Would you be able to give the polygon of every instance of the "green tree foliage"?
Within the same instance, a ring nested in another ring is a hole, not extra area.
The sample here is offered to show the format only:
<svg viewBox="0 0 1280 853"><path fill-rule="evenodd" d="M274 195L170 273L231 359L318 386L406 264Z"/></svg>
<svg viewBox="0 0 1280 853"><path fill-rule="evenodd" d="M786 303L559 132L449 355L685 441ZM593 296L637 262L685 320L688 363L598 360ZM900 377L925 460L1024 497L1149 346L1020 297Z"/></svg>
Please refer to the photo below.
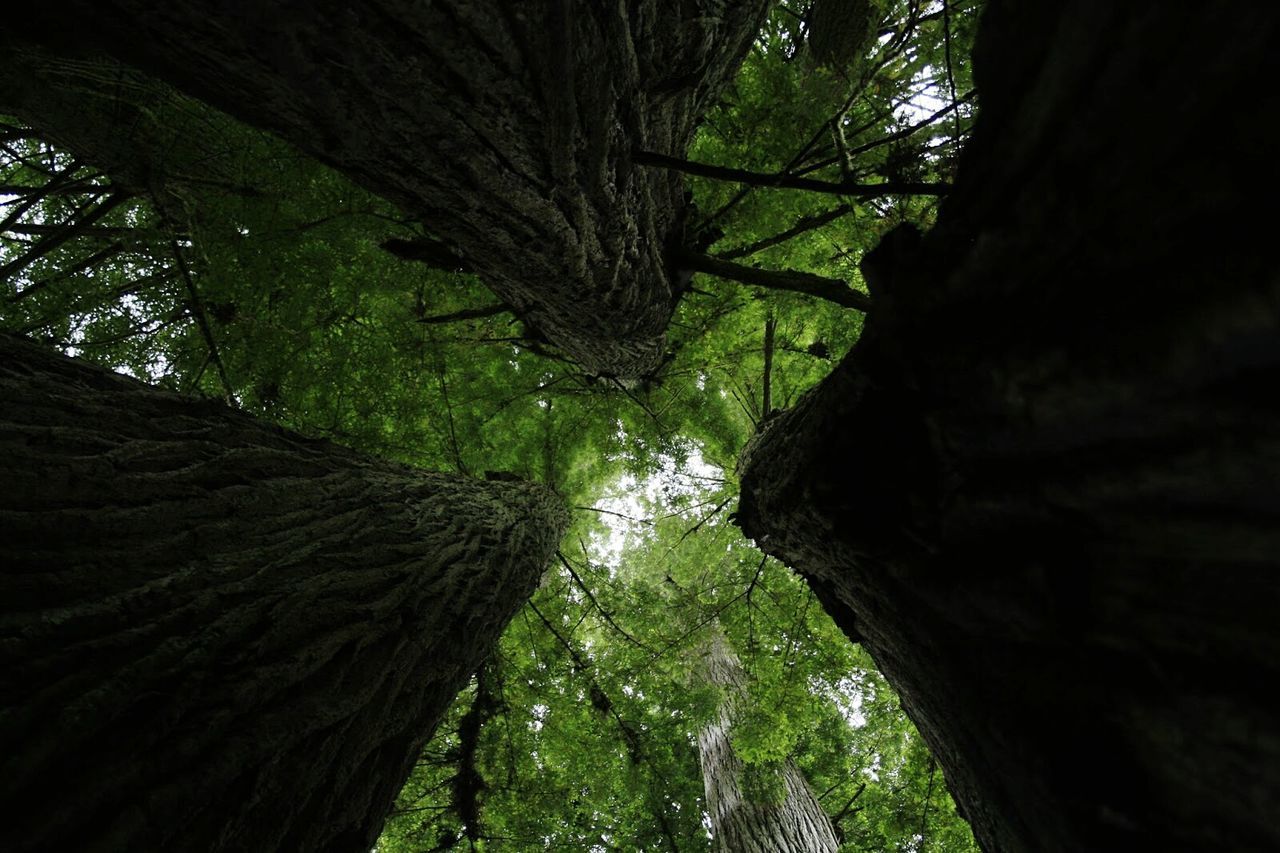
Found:
<svg viewBox="0 0 1280 853"><path fill-rule="evenodd" d="M969 57L977 4L892 0L814 4L788 0L777 5L727 98L705 119L688 160L753 173L732 181L692 175L688 243L739 272L694 276L672 322L668 360L646 384L585 375L448 256L433 250L424 226L310 158L197 102L103 62L52 63L27 56L46 85L95 105L81 116L16 103L0 129L0 326L170 387L221 398L302 432L414 464L484 476L514 475L551 484L581 511L559 559L423 755L379 846L379 850L700 850L708 847L695 738L724 698L691 677L690 661L713 624L720 625L748 672L749 697L732 737L761 797L768 797L771 768L790 757L800 766L851 850L966 850L974 845L932 759L869 658L834 626L805 584L742 539L730 522L736 455L760 423L814 385L858 339L862 314L835 302L751 281L750 270L804 273L865 293L858 262L886 231L903 222L929 225L938 195L819 192L789 187L799 178L839 185L946 183L974 115ZM111 123L112 157L88 142L90 117ZM833 20L865 23L831 31Z"/></svg>

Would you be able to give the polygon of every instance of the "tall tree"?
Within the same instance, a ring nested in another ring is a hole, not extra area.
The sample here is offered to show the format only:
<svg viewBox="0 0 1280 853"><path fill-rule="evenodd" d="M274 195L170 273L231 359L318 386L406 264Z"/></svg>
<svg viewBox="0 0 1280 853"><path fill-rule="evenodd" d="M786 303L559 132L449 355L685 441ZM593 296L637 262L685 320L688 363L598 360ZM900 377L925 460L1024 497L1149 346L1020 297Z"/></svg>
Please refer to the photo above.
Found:
<svg viewBox="0 0 1280 853"><path fill-rule="evenodd" d="M0 832L6 849L368 850L426 738L517 608L528 599L567 521L558 499L540 486L424 473L285 432L220 405L180 397L6 336L0 339L0 467L6 487L0 499L0 600L4 601L0 733L7 768L0 791L8 815Z"/></svg>
<svg viewBox="0 0 1280 853"><path fill-rule="evenodd" d="M739 705L745 700L745 674L737 656L718 627L712 630L700 649L700 659L694 667L698 677L721 691L721 704L716 716L699 732L698 743L706 800L715 849L721 853L834 853L840 848L833 825L797 765L789 757L752 773L736 753L731 735Z"/></svg>
<svg viewBox="0 0 1280 853"><path fill-rule="evenodd" d="M664 332L688 278L678 270L677 251L685 246L686 194L681 174L636 164L634 150L683 157L699 118L731 78L764 18L767 0L686 3L669 0L607 6L588 0L569 0L514 9L504 2L423 4L394 0L372 4L268 2L247 13L241 3L101 3L71 1L44 5L12 33L15 41L44 42L57 51L97 51L136 65L248 122L268 128L420 218L433 237L422 242L435 256L459 256L514 310L593 373L634 377L655 372L664 354Z"/></svg>
<svg viewBox="0 0 1280 853"><path fill-rule="evenodd" d="M1236 4L1001 3L990 6L976 60L983 108L954 193L928 236L897 230L863 264L875 303L855 350L818 389L766 427L746 454L740 519L747 535L809 576L838 621L873 654L933 747L982 844L992 850L1274 849L1280 842L1280 707L1269 687L1280 675L1277 491L1280 474L1280 421L1271 389L1280 381L1280 316L1272 222L1251 206L1277 190L1270 116L1280 108L1275 86L1280 9L1260 6L1243 15Z"/></svg>

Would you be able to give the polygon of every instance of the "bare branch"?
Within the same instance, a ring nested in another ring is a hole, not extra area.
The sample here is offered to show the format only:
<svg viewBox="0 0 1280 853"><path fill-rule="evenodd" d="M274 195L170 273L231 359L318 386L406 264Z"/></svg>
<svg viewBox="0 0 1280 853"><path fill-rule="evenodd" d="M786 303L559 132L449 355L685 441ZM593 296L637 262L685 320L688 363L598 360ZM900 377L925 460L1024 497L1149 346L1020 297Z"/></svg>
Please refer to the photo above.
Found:
<svg viewBox="0 0 1280 853"><path fill-rule="evenodd" d="M792 291L827 300L846 307L866 312L870 308L871 300L866 294L850 288L846 282L809 273L785 270L763 270L738 264L701 254L687 252L680 255L678 261L684 268L751 285L777 290Z"/></svg>
<svg viewBox="0 0 1280 853"><path fill-rule="evenodd" d="M503 303L493 303L495 304L462 310L445 314L422 317L417 322L425 324L444 324L466 320L485 318L513 311L510 307Z"/></svg>
<svg viewBox="0 0 1280 853"><path fill-rule="evenodd" d="M113 193L110 197L57 232L49 235L39 241L31 250L12 260L0 268L0 282L5 281L27 266L79 236L101 218L126 200L127 196L121 193Z"/></svg>
<svg viewBox="0 0 1280 853"><path fill-rule="evenodd" d="M848 204L842 204L831 210L818 214L802 217L790 228L782 232L747 245L716 254L715 257L724 260L732 260L750 255L792 239L802 234L825 225L850 213L852 209Z"/></svg>
<svg viewBox="0 0 1280 853"><path fill-rule="evenodd" d="M225 401L230 405L236 405L236 399L223 362L220 356L202 301L199 296L193 278L177 241L172 239L170 246L191 301L191 308L206 344L224 389Z"/></svg>
<svg viewBox="0 0 1280 853"><path fill-rule="evenodd" d="M713 179L730 181L762 187L811 191L862 198L874 198L889 195L918 195L935 196L944 195L951 189L949 184L938 182L902 182L892 181L870 184L847 182L834 182L777 174L769 174L709 164L696 163L647 151L638 151L633 154L634 162L643 165L669 169Z"/></svg>

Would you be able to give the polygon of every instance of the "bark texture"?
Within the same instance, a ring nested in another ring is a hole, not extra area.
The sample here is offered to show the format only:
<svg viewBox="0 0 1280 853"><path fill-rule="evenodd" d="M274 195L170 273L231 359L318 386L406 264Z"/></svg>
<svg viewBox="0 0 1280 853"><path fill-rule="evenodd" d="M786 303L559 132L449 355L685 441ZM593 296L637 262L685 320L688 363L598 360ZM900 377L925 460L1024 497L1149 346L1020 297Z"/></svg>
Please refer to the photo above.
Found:
<svg viewBox="0 0 1280 853"><path fill-rule="evenodd" d="M923 241L899 230L865 264L874 299L861 342L832 376L791 411L771 421L744 455L741 525L764 549L803 571L840 624L871 651L934 749L984 848L1004 851L1275 850L1280 843L1280 706L1272 688L1280 679L1280 405L1280 273L1272 221L1250 203L1276 194L1274 117L1280 7L1086 2L1044 4L1001 1L989 5L976 58L983 111L955 193Z"/></svg>
<svg viewBox="0 0 1280 853"><path fill-rule="evenodd" d="M190 400L63 357L17 338L0 337L0 603L0 754L5 755L0 794L6 816L0 834L4 850L368 851L422 744L517 608L527 599L558 541L567 516L553 495L528 483L479 481L422 472L374 460L265 425L215 403Z"/></svg>
<svg viewBox="0 0 1280 853"><path fill-rule="evenodd" d="M586 0L514 5L497 0L420 3L404 0L242 3L237 1L152 3L145 0L55 0L40 7L16 37L45 43L53 51L97 50L143 69L251 123L274 131L422 219L431 232L454 250L519 315L591 372L636 377L656 370L664 353L664 331L684 284L669 255L684 244L685 191L681 175L632 163L635 148L675 156L685 153L697 119L731 78L763 20L768 0L654 0L612 4Z"/></svg>
<svg viewBox="0 0 1280 853"><path fill-rule="evenodd" d="M759 802L744 786L744 766L734 749L731 738L735 708L744 697L745 676L738 658L718 631L703 646L698 672L706 682L722 688L727 693L718 718L699 733L698 743L707 809L710 816L713 843L717 853L835 853L839 847L834 828L799 768L788 758L778 769L781 785L781 802Z"/></svg>

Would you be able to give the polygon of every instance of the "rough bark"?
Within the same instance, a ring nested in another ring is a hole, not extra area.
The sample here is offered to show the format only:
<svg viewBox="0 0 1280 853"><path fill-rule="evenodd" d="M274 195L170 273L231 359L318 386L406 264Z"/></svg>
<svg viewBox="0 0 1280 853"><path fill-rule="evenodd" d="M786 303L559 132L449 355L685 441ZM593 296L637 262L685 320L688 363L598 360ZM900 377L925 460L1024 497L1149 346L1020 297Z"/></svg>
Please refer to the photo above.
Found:
<svg viewBox="0 0 1280 853"><path fill-rule="evenodd" d="M633 149L683 156L698 117L733 75L763 19L767 0L657 0L610 4L580 0L513 6L504 2L309 2L173 2L160 5L142 0L54 0L24 19L19 38L44 42L54 51L97 50L139 67L253 124L268 128L419 217L437 237L454 248L503 300L591 372L634 377L656 370L664 351L664 331L684 284L668 253L684 243L685 190L681 175L632 163Z"/></svg>
<svg viewBox="0 0 1280 853"><path fill-rule="evenodd" d="M716 631L702 647L698 670L700 678L726 692L717 720L700 730L698 737L699 755L714 848L719 853L835 853L839 847L834 828L800 770L791 759L785 760L777 770L780 777L782 799L778 802L759 802L744 787L744 765L734 749L731 738L735 710L744 699L745 675L739 661L723 636Z"/></svg>
<svg viewBox="0 0 1280 853"><path fill-rule="evenodd" d="M1276 195L1272 117L1280 112L1275 80L1280 7L1086 2L1043 4L996 2L987 11L976 61L983 111L953 197L921 244L902 231L866 264L875 297L862 340L832 376L791 411L771 421L745 455L740 523L762 547L803 571L840 624L871 651L934 749L979 841L990 851L1261 850L1280 846L1280 706L1271 687L1280 679L1280 566L1280 407L1280 289L1271 218L1253 213L1251 201Z"/></svg>
<svg viewBox="0 0 1280 853"><path fill-rule="evenodd" d="M375 460L274 428L215 403L190 400L63 357L18 339L0 336L0 603L0 754L4 754L2 847L11 851L237 850L368 851L422 744L517 608L527 599L557 543L567 516L554 497L536 485L430 474Z"/></svg>
<svg viewBox="0 0 1280 853"><path fill-rule="evenodd" d="M235 187L235 177L226 167L226 158L208 150L222 141L204 125L195 133L189 118L181 114L183 105L170 87L108 61L69 59L32 48L7 50L0 71L0 111L20 117L43 137L109 177L112 190L130 196L146 195L168 221L185 224L188 206L185 199L193 188L181 173L196 174L203 182Z"/></svg>

